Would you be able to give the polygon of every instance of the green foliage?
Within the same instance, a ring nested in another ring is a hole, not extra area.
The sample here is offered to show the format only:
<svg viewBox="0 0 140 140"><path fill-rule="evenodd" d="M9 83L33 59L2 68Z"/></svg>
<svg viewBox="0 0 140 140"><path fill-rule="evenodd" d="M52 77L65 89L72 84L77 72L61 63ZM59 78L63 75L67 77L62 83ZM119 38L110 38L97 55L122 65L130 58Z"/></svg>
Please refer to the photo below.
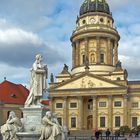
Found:
<svg viewBox="0 0 140 140"><path fill-rule="evenodd" d="M115 132L115 136L120 136L120 130L116 130Z"/></svg>
<svg viewBox="0 0 140 140"><path fill-rule="evenodd" d="M140 132L140 126L139 124L136 128L137 131Z"/></svg>
<svg viewBox="0 0 140 140"><path fill-rule="evenodd" d="M130 132L130 128L127 126L121 126L119 130L122 135L126 134Z"/></svg>

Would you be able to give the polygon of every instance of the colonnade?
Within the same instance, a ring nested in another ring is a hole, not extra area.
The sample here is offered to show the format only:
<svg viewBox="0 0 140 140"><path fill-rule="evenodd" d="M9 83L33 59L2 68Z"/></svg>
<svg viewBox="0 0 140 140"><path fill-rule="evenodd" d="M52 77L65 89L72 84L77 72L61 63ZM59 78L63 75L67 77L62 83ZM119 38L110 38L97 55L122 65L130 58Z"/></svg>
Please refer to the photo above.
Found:
<svg viewBox="0 0 140 140"><path fill-rule="evenodd" d="M105 48L105 64L110 65L116 65L118 61L118 45L117 41L113 40L110 38L106 38L107 42L107 46ZM78 66L82 65L80 57L82 57L80 53L80 42L84 40L85 46L85 51L84 55L88 58L89 58L89 40L92 39L87 37L82 40L77 40L77 41L72 43L72 64L73 68ZM100 54L101 52L100 47L101 49L100 44L100 40L103 38L99 37L94 38L96 39L96 48L95 57L96 55L95 62L96 64L100 64ZM111 46L111 42L113 42L113 46Z"/></svg>
<svg viewBox="0 0 140 140"><path fill-rule="evenodd" d="M87 114L84 114L86 111L84 107L85 105L84 98L89 98L87 97L86 97L79 96L74 98L77 99L78 106L77 111L77 130L88 129L84 126L87 126L85 119L87 119ZM92 103L93 107L92 108L92 112L93 130L94 130L98 129L99 125L98 123L99 115L99 111L100 109L98 105L98 98L102 98L99 96L91 96L90 99L92 99ZM109 95L107 96L108 100L108 107L106 109L108 110L107 117L108 120L107 121L106 127L110 129L111 130L113 130L114 126L113 121L114 123L113 116L114 116L113 111L114 108L113 99L116 98L111 95ZM66 126L70 126L69 122L69 108L68 97L64 97L63 100L63 125ZM126 95L122 96L123 100L123 107L122 105L123 109L123 125L128 125L128 97L129 96ZM53 99L52 97L50 100L50 108L53 112L54 108L52 104L51 103L51 102ZM87 102L86 105L87 107Z"/></svg>

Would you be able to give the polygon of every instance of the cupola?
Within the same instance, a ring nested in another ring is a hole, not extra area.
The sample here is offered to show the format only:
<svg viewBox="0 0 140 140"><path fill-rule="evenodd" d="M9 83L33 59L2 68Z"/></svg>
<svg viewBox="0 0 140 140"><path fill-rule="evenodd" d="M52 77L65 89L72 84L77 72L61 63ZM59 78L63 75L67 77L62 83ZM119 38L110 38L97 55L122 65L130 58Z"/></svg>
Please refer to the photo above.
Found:
<svg viewBox="0 0 140 140"><path fill-rule="evenodd" d="M109 14L111 14L110 11L109 6L106 2L105 0L85 0L82 5L80 9L80 16L87 13L94 12L101 12Z"/></svg>

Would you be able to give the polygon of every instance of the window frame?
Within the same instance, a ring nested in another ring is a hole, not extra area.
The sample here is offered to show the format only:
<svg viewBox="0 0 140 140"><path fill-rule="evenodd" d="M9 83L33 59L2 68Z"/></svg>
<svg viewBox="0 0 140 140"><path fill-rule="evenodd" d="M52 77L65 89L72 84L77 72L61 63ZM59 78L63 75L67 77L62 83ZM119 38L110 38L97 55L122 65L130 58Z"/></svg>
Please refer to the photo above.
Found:
<svg viewBox="0 0 140 140"><path fill-rule="evenodd" d="M137 102L132 102L131 107L134 108L138 108L139 107L139 103Z"/></svg>
<svg viewBox="0 0 140 140"><path fill-rule="evenodd" d="M105 128L106 126L106 117L105 116L101 116L100 119L100 126L101 128ZM102 119L104 120L101 120Z"/></svg>
<svg viewBox="0 0 140 140"><path fill-rule="evenodd" d="M105 62L105 54L104 53L100 53L100 63L104 64Z"/></svg>
<svg viewBox="0 0 140 140"><path fill-rule="evenodd" d="M78 106L77 102L70 102L69 107L73 109L77 108ZM70 106L73 104L77 105L74 107Z"/></svg>
<svg viewBox="0 0 140 140"><path fill-rule="evenodd" d="M121 117L119 116L115 116L115 127L120 127L121 125ZM117 119L118 119L118 120L117 121Z"/></svg>
<svg viewBox="0 0 140 140"><path fill-rule="evenodd" d="M55 108L58 109L62 109L63 107L63 103L59 102L58 101L55 105ZM60 105L61 103L61 107L56 106L59 105Z"/></svg>
<svg viewBox="0 0 140 140"><path fill-rule="evenodd" d="M131 118L131 123L132 127L136 127L138 124L138 117L134 116L132 117ZM133 119L134 119L135 117L136 121L135 123ZM136 124L136 125L135 126L135 124Z"/></svg>
<svg viewBox="0 0 140 140"><path fill-rule="evenodd" d="M71 117L71 128L74 128L72 129L77 128L77 117L73 116ZM72 120L73 121L72 119L74 119L75 122L73 124ZM74 124L74 127L73 125Z"/></svg>
<svg viewBox="0 0 140 140"><path fill-rule="evenodd" d="M122 101L114 101L114 107L122 107ZM117 103L120 103L120 105L115 104Z"/></svg>
<svg viewBox="0 0 140 140"><path fill-rule="evenodd" d="M103 108L107 107L107 102L106 101L102 101L100 102L99 103L99 107Z"/></svg>

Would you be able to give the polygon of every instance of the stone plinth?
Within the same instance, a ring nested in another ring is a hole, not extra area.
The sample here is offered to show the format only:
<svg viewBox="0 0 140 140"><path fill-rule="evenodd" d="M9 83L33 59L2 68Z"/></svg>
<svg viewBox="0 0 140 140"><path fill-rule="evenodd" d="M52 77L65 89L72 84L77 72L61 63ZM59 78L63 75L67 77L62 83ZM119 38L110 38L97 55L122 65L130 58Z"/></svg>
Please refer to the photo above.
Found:
<svg viewBox="0 0 140 140"><path fill-rule="evenodd" d="M41 122L42 118L48 110L41 107L28 107L30 108L26 107L28 108L22 108L23 114L23 127L24 125L23 131L25 132L29 132L27 133L33 132L37 134L38 132L38 135L41 131Z"/></svg>
<svg viewBox="0 0 140 140"><path fill-rule="evenodd" d="M41 134L41 121L43 117L48 110L49 109L44 108L40 106L33 106L31 107L26 107L21 109L23 113L23 121L22 119L23 127L23 132L19 132L15 134L18 136L19 140L38 140Z"/></svg>
<svg viewBox="0 0 140 140"><path fill-rule="evenodd" d="M17 133L18 138L21 140L39 140L40 134L39 134L32 132L21 132Z"/></svg>

